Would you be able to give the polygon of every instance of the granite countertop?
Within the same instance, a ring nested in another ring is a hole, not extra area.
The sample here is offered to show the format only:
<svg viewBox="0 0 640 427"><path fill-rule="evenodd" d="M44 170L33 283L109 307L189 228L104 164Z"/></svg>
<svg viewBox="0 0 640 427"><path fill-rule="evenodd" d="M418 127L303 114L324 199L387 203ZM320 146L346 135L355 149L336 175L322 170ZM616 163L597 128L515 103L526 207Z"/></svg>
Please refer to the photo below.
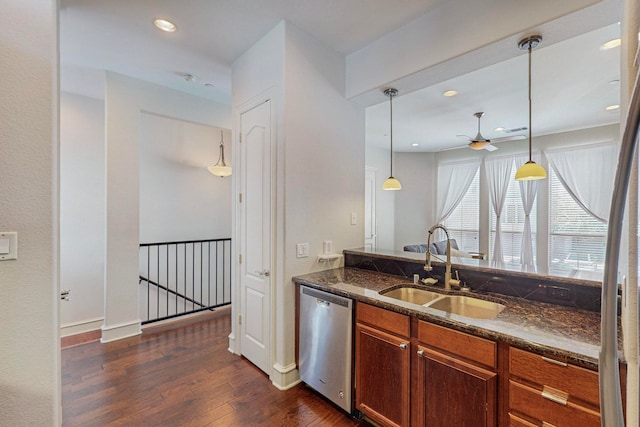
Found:
<svg viewBox="0 0 640 427"><path fill-rule="evenodd" d="M546 356L592 369L597 369L600 346L600 314L594 312L495 294L464 294L500 302L507 307L494 319L475 319L405 302L378 294L380 290L403 284L409 284L410 280L403 277L360 269L347 267L333 269L294 277L294 281L298 283L404 314L415 316L420 319L485 338L505 342L516 347L542 354ZM442 289L420 285L424 289L446 292ZM460 295L460 290L451 292ZM619 328L619 340L622 335Z"/></svg>

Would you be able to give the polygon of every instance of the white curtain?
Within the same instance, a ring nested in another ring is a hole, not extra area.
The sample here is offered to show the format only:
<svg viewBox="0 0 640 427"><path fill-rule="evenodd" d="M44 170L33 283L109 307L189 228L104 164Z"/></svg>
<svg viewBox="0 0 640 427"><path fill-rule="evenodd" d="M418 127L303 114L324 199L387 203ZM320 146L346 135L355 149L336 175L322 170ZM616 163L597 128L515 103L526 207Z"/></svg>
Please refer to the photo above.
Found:
<svg viewBox="0 0 640 427"><path fill-rule="evenodd" d="M519 186L522 204L525 216L521 245L520 264L532 266L534 265L533 249L533 241L532 237L530 215L536 198L539 180L532 180L530 181L519 181ZM529 158L525 156L515 158L515 163L518 167L524 164ZM534 161L538 161L537 159L533 159Z"/></svg>
<svg viewBox="0 0 640 427"><path fill-rule="evenodd" d="M546 156L554 170L560 182L566 190L584 211L600 221L606 223L608 218L613 188L614 177L617 165L618 146L614 143L604 143L590 146L559 150L544 151Z"/></svg>
<svg viewBox="0 0 640 427"><path fill-rule="evenodd" d="M492 261L497 262L504 262L501 239L501 215L510 180L513 179L512 174L513 160L512 156L507 158L485 159L485 170L488 183L490 198L493 209L496 216L496 233L494 243Z"/></svg>
<svg viewBox="0 0 640 427"><path fill-rule="evenodd" d="M441 223L449 217L462 200L469 188L481 163L482 159L476 159L471 161L450 163L438 163L437 193L437 213L438 223Z"/></svg>

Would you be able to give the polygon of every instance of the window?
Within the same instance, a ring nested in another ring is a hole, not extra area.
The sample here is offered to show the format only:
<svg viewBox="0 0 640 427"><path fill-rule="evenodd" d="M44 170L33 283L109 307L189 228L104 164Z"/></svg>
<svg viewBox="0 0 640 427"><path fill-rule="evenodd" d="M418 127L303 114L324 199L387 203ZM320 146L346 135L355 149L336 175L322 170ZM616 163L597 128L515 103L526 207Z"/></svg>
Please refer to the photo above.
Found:
<svg viewBox="0 0 640 427"><path fill-rule="evenodd" d="M479 250L479 202L479 174L480 170L478 169L468 190L460 203L453 212L443 223L449 231L450 237L456 241L460 250L468 252L478 252Z"/></svg>
<svg viewBox="0 0 640 427"><path fill-rule="evenodd" d="M571 275L579 271L596 271L601 273L604 268L604 259L606 240L607 224L599 221L584 211L572 198L563 187L554 170L550 167L549 178L549 272L554 274Z"/></svg>
<svg viewBox="0 0 640 427"><path fill-rule="evenodd" d="M505 264L520 265L520 261L522 241L525 217L525 213L523 208L519 182L514 180L518 165L514 164L512 171L512 178L510 179L501 217L502 250ZM536 230L537 218L536 214L537 200L537 196L530 215L534 262L535 265L536 243ZM496 215L491 206L491 213L490 254L493 253L496 231Z"/></svg>

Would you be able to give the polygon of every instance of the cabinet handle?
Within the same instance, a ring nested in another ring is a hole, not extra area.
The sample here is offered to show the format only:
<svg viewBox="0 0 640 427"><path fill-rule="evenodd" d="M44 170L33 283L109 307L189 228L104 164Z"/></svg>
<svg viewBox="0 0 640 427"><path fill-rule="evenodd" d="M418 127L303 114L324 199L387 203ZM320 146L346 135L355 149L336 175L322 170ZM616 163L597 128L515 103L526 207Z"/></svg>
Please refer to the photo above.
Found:
<svg viewBox="0 0 640 427"><path fill-rule="evenodd" d="M563 367L567 367L568 366L567 363L565 363L560 361L545 357L546 356L541 356L542 360L543 360L550 363L558 365Z"/></svg>
<svg viewBox="0 0 640 427"><path fill-rule="evenodd" d="M424 351L423 349L419 349L417 352L418 357L424 357Z"/></svg>
<svg viewBox="0 0 640 427"><path fill-rule="evenodd" d="M404 350L405 349L407 348L407 344L403 342L399 344L399 347Z"/></svg>
<svg viewBox="0 0 640 427"><path fill-rule="evenodd" d="M558 390L548 386L543 386L543 389L541 393L542 397L559 404L566 406L569 397L568 393Z"/></svg>

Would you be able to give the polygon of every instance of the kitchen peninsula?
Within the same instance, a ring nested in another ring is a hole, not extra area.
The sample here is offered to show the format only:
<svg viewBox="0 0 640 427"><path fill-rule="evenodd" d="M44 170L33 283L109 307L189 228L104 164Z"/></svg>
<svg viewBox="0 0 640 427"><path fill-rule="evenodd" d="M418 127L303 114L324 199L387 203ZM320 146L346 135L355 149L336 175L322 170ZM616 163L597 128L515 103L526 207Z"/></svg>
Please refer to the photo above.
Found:
<svg viewBox="0 0 640 427"><path fill-rule="evenodd" d="M478 263L474 265L452 262L461 279L471 288L470 292L452 291L446 292L441 288L444 265L435 261L433 273L424 272L424 254L387 251L345 250L345 267L294 277L296 284L318 289L355 300L355 361L356 407L368 418L382 425L539 425L543 422L555 425L600 425L597 371L600 332L599 283L575 278L557 278L524 271L499 271ZM444 295L473 297L502 304L505 308L493 318L473 318L386 296L390 290L401 288L427 289ZM438 279L436 286L414 285L413 274Z"/></svg>

